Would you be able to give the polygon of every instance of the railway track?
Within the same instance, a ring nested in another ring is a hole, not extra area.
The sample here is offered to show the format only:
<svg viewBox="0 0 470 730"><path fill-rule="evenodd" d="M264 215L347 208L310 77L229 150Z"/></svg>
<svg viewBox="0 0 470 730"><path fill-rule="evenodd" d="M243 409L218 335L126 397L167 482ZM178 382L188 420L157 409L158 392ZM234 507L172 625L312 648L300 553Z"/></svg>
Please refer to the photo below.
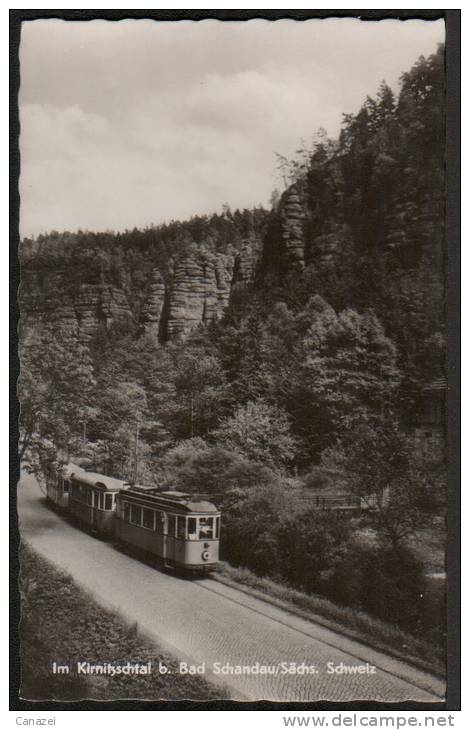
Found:
<svg viewBox="0 0 470 730"><path fill-rule="evenodd" d="M209 576L207 578L195 581L201 588L217 595L222 595L226 600L241 606L251 611L292 630L299 634L319 642L326 646L337 650L341 648L342 652L356 662L366 663L370 661L370 653L366 655L359 652L347 651L343 648L338 646L338 642L331 642L323 637L319 638L316 633L312 622L312 632L294 625L290 617L284 620L282 618L274 616L270 612L257 607L248 605L241 597L245 594L233 585L233 590L238 590L240 593L240 600L225 594L214 587L221 584ZM406 676L406 672L397 672L387 668L381 664L374 664L379 670L391 676L406 682L419 689L427 691L435 697L437 701L442 701L443 693L435 690L426 683L418 683ZM443 681L433 675L429 674L431 683ZM257 600L261 603L261 599Z"/></svg>
<svg viewBox="0 0 470 730"><path fill-rule="evenodd" d="M119 612L125 619L138 624L141 631L153 639L165 650L184 661L205 662L207 678L212 678L214 663L221 662L234 666L250 664L277 665L283 662L318 664L320 670L317 676L226 676L217 678L228 686L234 699L286 701L370 701L391 702L418 701L432 703L443 699L445 692L444 682L403 662L261 600L210 578L187 580L162 573L115 549L111 543L92 538L47 509L35 479L25 476L18 493L21 534L37 552L68 573L99 602ZM326 672L327 662L355 665L368 663L377 667L374 675L330 675Z"/></svg>

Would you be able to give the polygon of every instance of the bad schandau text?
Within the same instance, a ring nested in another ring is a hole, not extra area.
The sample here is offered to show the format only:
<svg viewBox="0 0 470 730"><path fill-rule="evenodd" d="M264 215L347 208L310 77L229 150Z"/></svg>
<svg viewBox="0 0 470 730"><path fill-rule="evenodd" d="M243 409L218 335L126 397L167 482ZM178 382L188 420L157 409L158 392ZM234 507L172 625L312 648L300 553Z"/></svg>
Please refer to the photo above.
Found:
<svg viewBox="0 0 470 730"><path fill-rule="evenodd" d="M363 675L376 674L377 668L367 662L363 664L352 664L328 662L324 665L313 664L305 662L297 663L286 661L273 664L264 664L257 662L246 664L231 664L227 662L197 663L179 662L176 667L171 667L162 661L155 663L149 661L145 663L133 662L127 662L123 664L103 663L94 663L82 660L75 665L63 664L52 662L52 673L58 675L101 675L114 676L119 675L128 676L157 674L162 675L178 674L183 675L200 675L211 674L224 676L235 675L271 675L275 676L294 675L341 674L359 674Z"/></svg>

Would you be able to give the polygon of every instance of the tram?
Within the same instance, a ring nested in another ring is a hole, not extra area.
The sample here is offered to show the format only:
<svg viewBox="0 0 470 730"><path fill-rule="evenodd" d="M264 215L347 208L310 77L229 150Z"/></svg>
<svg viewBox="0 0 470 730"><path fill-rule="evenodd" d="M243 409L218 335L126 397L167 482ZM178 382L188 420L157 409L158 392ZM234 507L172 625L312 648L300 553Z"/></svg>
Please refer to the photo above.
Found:
<svg viewBox="0 0 470 730"><path fill-rule="evenodd" d="M72 463L70 463L61 467L57 470L57 477L55 481L48 480L46 490L47 501L52 504L53 507L59 511L63 511L68 508L70 488L70 481L73 474L84 471L80 467Z"/></svg>
<svg viewBox="0 0 470 730"><path fill-rule="evenodd" d="M191 495L175 491L160 492L156 489L140 486L133 486L117 495L115 534L119 540L157 559L165 567L178 571L203 574L215 569L218 561L219 553L220 513L212 503L196 499Z"/></svg>
<svg viewBox="0 0 470 730"><path fill-rule="evenodd" d="M131 484L109 476L87 471L72 463L58 469L56 482L47 484L47 499L53 506L71 517L81 528L105 537L110 537L136 550L142 556L176 572L201 575L215 570L219 558L220 512L215 505L196 496L176 491L161 492L156 488Z"/></svg>
<svg viewBox="0 0 470 730"><path fill-rule="evenodd" d="M72 474L70 478L70 490L68 506L68 513L78 522L80 526L103 535L114 535L114 530L116 498L119 491L125 489L127 485L124 481L100 474L80 470Z"/></svg>

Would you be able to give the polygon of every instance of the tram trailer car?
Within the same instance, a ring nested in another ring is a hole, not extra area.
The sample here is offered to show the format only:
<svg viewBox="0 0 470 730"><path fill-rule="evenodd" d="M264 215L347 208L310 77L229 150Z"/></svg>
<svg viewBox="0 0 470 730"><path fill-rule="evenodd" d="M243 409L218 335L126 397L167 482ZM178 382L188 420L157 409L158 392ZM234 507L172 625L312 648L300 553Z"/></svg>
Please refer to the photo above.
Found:
<svg viewBox="0 0 470 730"><path fill-rule="evenodd" d="M68 512L81 526L105 536L113 536L115 528L115 516L116 498L120 490L126 489L126 483L120 480L100 474L79 470L71 475L70 482L70 490L68 506Z"/></svg>
<svg viewBox="0 0 470 730"><path fill-rule="evenodd" d="M198 500L187 494L175 491L161 492L154 488L143 487L135 485L118 493L116 500L116 512L115 533L119 540L158 560L165 566L180 572L195 574L204 574L216 569L219 555L220 513L212 503Z"/></svg>
<svg viewBox="0 0 470 730"><path fill-rule="evenodd" d="M71 479L74 473L83 472L82 468L72 463L60 467L57 471L57 477L54 481L48 480L46 490L47 501L52 504L54 508L60 511L66 511L68 507Z"/></svg>

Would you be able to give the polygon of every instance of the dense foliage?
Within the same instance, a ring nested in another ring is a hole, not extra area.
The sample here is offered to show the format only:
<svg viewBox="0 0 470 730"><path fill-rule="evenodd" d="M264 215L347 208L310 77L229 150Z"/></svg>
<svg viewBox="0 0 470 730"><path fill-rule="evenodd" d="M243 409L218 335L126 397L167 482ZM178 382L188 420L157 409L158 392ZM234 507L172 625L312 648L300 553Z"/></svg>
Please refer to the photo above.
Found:
<svg viewBox="0 0 470 730"><path fill-rule="evenodd" d="M234 254L244 242L262 241L262 258L253 282L234 289L223 318L179 341L142 333L135 321L112 327L85 345L72 333L59 331L45 318L23 336L20 381L22 453L33 467L46 473L52 462L73 455L92 467L127 478L208 494L225 509L224 557L261 573L273 575L307 591L316 591L419 630L416 595L425 595L423 567L408 550L406 539L437 516L435 492L443 483L444 461L430 465L416 450L413 434L418 424L422 388L445 373L444 300L444 207L443 48L404 74L398 99L384 82L375 98L368 98L357 114L346 115L339 140L329 140L323 132L292 161L279 160L288 186L283 195L273 197L273 210L231 211L149 229L122 233L53 233L25 243L35 253L23 262L23 282L33 287L46 272L55 271L61 284L46 291L48 312L60 305L61 290L83 283L108 282L132 292L135 311L142 305L153 266L165 272L179 256L192 249ZM314 489L359 494L370 508L359 521L319 514L303 497ZM283 230L286 201L295 192L305 260L295 265L286 253ZM357 538L365 526L373 532L370 545ZM139 429L137 470L134 451L136 423Z"/></svg>

